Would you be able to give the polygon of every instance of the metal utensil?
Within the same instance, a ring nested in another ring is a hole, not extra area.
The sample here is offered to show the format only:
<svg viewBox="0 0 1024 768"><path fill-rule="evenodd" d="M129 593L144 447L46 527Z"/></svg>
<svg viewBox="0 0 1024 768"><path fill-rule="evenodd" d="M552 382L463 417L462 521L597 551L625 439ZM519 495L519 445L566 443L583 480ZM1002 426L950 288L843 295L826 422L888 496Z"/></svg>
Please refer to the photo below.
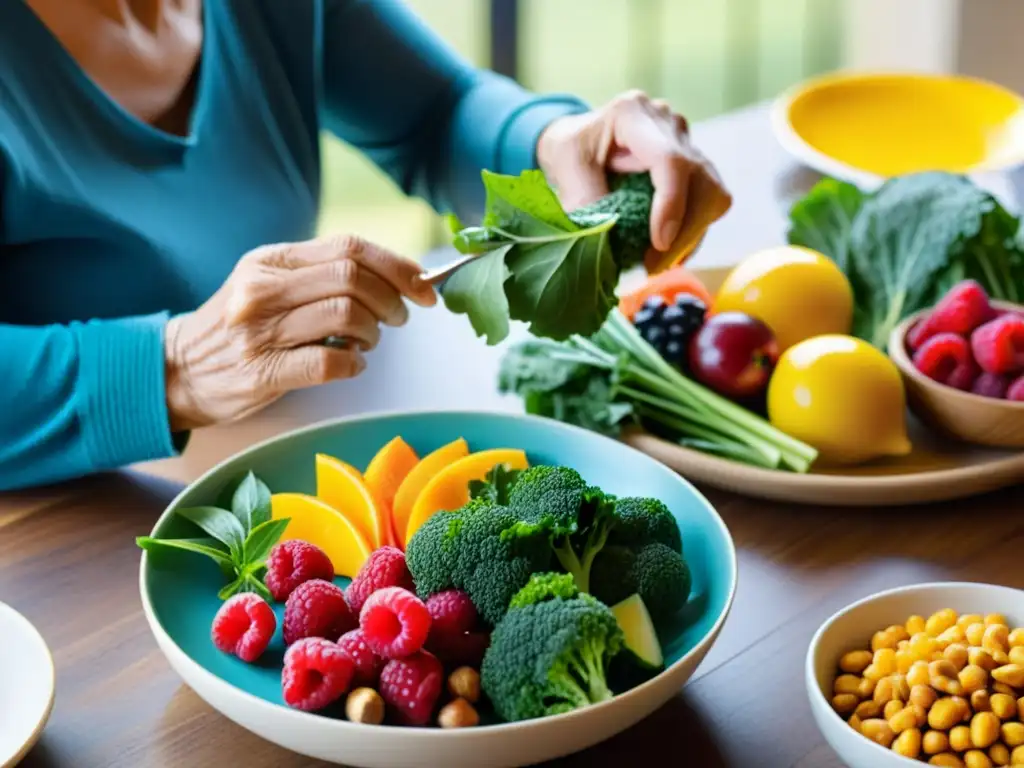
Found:
<svg viewBox="0 0 1024 768"><path fill-rule="evenodd" d="M481 254L475 253L462 256L448 263L422 273L420 279L429 284L436 286L441 284L462 267L471 262ZM326 346L343 349L349 346L351 339L337 336L329 336L322 343Z"/></svg>

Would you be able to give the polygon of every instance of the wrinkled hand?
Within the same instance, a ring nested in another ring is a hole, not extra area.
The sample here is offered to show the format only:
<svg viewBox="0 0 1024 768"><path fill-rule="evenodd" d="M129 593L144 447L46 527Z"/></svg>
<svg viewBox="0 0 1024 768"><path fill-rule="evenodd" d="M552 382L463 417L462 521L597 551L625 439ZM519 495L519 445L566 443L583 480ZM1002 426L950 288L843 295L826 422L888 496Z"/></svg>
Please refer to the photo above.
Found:
<svg viewBox="0 0 1024 768"><path fill-rule="evenodd" d="M703 201L711 201L716 208L709 216L716 219L731 206L731 198L714 167L691 143L685 118L675 113L665 101L651 99L641 92L633 91L616 98L601 108L582 114L558 118L543 132L537 146L538 164L557 190L563 206L569 210L588 204L608 193L607 178L608 173L649 172L655 189L651 215L651 242L654 250L665 253L674 247L688 215Z"/></svg>
<svg viewBox="0 0 1024 768"><path fill-rule="evenodd" d="M363 353L374 348L380 337L380 325L401 326L409 318L404 298L426 307L437 302L433 287L420 280L420 265L353 236L267 246L245 254L220 290L196 311L172 318L167 325L165 343L167 401L172 430L181 431L239 418L257 411L289 391L356 376L366 367ZM347 337L355 342L344 349L322 345L327 336Z"/></svg>

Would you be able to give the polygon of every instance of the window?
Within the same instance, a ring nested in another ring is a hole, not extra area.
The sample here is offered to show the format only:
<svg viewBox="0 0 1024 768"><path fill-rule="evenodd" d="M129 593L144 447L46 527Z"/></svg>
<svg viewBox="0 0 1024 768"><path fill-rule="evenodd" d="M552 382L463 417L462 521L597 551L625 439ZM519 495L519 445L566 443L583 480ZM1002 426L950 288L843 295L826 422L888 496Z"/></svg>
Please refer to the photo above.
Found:
<svg viewBox="0 0 1024 768"><path fill-rule="evenodd" d="M841 0L518 0L516 29L501 31L515 36L518 64L517 79L531 89L573 93L596 105L634 86L667 99L692 120L699 120L767 98L810 75L831 69L839 65L841 42ZM320 227L323 232L354 232L413 257L444 241L445 233L440 221L424 202L406 199L392 182L354 151L330 137L324 137L323 201ZM491 5L508 4L508 0L406 0L440 34L474 63L486 67L490 61Z"/></svg>

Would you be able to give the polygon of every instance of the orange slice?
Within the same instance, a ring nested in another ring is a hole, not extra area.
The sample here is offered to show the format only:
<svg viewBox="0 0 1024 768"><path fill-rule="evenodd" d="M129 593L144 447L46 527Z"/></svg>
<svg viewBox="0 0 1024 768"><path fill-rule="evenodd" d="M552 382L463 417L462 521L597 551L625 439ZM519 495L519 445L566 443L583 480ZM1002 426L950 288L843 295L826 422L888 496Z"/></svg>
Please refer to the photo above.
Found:
<svg viewBox="0 0 1024 768"><path fill-rule="evenodd" d="M392 509L396 494L402 482L419 462L419 458L413 449L399 436L390 441L374 456L363 475L366 486L375 499L377 510L380 515L379 527L387 541L379 542L398 546L398 540L392 526Z"/></svg>
<svg viewBox="0 0 1024 768"><path fill-rule="evenodd" d="M407 540L405 533L415 503L422 490L435 475L447 466L469 454L468 444L462 437L437 449L423 458L407 475L397 490L392 508L392 522L394 530L399 539L398 545L404 549Z"/></svg>
<svg viewBox="0 0 1024 768"><path fill-rule="evenodd" d="M412 510L406 530L405 541L409 541L417 529L436 512L444 510L450 511L460 508L470 500L469 483L474 480L483 480L491 469L498 465L506 465L509 469L524 470L528 468L527 457L521 449L495 449L477 452L451 463L434 476L421 491Z"/></svg>
<svg viewBox="0 0 1024 768"><path fill-rule="evenodd" d="M349 518L320 499L309 495L297 493L278 493L271 496L271 519L289 518L289 522L280 540L304 540L322 549L328 556L333 564L336 575L354 578L372 551L372 545Z"/></svg>
<svg viewBox="0 0 1024 768"><path fill-rule="evenodd" d="M317 497L347 517L363 535L366 540L375 548L381 544L385 537L381 513L359 470L327 454L317 454L315 459L316 467Z"/></svg>

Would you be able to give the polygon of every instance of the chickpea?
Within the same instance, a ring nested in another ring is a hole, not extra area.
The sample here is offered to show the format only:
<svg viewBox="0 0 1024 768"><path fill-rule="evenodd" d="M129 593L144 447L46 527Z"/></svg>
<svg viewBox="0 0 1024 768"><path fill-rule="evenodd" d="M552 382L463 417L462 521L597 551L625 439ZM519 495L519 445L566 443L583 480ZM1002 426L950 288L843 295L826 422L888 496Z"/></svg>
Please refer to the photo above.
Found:
<svg viewBox="0 0 1024 768"><path fill-rule="evenodd" d="M971 694L970 702L972 710L976 712L987 711L991 711L991 698L987 690L978 690Z"/></svg>
<svg viewBox="0 0 1024 768"><path fill-rule="evenodd" d="M991 686L992 693L1003 693L1012 696L1016 695L1015 691L1013 687L1002 682L994 682Z"/></svg>
<svg viewBox="0 0 1024 768"><path fill-rule="evenodd" d="M938 691L952 695L959 695L965 691L958 677L957 669L947 658L929 663L930 684Z"/></svg>
<svg viewBox="0 0 1024 768"><path fill-rule="evenodd" d="M890 726L885 720L879 719L870 719L863 722L861 730L862 734L873 741L887 748L890 747L895 737Z"/></svg>
<svg viewBox="0 0 1024 768"><path fill-rule="evenodd" d="M892 648L881 648L873 654L872 666L881 671L883 677L893 674L896 670L895 655L895 650Z"/></svg>
<svg viewBox="0 0 1024 768"><path fill-rule="evenodd" d="M907 620L904 626L909 635L913 636L913 635L925 632L926 626L926 621L924 617L919 615L912 615Z"/></svg>
<svg viewBox="0 0 1024 768"><path fill-rule="evenodd" d="M898 699L892 699L884 705L882 717L888 721L897 713L901 712L904 708L904 705L902 701Z"/></svg>
<svg viewBox="0 0 1024 768"><path fill-rule="evenodd" d="M1017 713L1017 704L1013 697L1003 693L998 693L990 696L990 710L1001 720L1008 720L1014 717Z"/></svg>
<svg viewBox="0 0 1024 768"><path fill-rule="evenodd" d="M911 690L909 700L911 703L922 707L926 710L930 708L938 698L934 689L927 685L914 685Z"/></svg>
<svg viewBox="0 0 1024 768"><path fill-rule="evenodd" d="M943 656L952 663L957 670L962 670L968 663L968 647L961 642L951 644L944 649Z"/></svg>
<svg viewBox="0 0 1024 768"><path fill-rule="evenodd" d="M918 704L909 704L915 713L917 726L919 728L924 728L927 724L927 719L928 709Z"/></svg>
<svg viewBox="0 0 1024 768"><path fill-rule="evenodd" d="M992 677L998 682L1009 686L1013 688L1024 688L1024 665L1016 664L1006 664L992 671Z"/></svg>
<svg viewBox="0 0 1024 768"><path fill-rule="evenodd" d="M1024 765L1024 745L1013 748L1011 751L1010 760L1010 766Z"/></svg>
<svg viewBox="0 0 1024 768"><path fill-rule="evenodd" d="M912 728L902 731L892 745L892 750L902 756L915 759L920 755L922 743L922 736L920 731L916 728Z"/></svg>
<svg viewBox="0 0 1024 768"><path fill-rule="evenodd" d="M874 689L873 700L880 705L884 706L888 702L894 699L898 698L894 685L892 677L886 677L879 681Z"/></svg>
<svg viewBox="0 0 1024 768"><path fill-rule="evenodd" d="M847 720L848 725L859 734L861 730L862 722L860 717L855 713Z"/></svg>
<svg viewBox="0 0 1024 768"><path fill-rule="evenodd" d="M864 677L859 685L858 694L861 699L867 699L872 696L877 683L877 681Z"/></svg>
<svg viewBox="0 0 1024 768"><path fill-rule="evenodd" d="M871 664L873 654L867 650L855 650L846 653L840 659L839 666L842 671L853 675L859 675Z"/></svg>
<svg viewBox="0 0 1024 768"><path fill-rule="evenodd" d="M1002 724L1000 730L1003 742L1010 748L1015 748L1024 745L1024 723L1016 722L1008 722Z"/></svg>
<svg viewBox="0 0 1024 768"><path fill-rule="evenodd" d="M970 647L968 652L969 656L969 665L979 666L990 672L998 666L992 653L986 649L978 647Z"/></svg>
<svg viewBox="0 0 1024 768"><path fill-rule="evenodd" d="M956 625L965 630L973 624L984 624L984 619L982 615L978 614L964 614L959 617Z"/></svg>
<svg viewBox="0 0 1024 768"><path fill-rule="evenodd" d="M476 703L480 696L480 676L476 669L466 666L455 669L450 675L448 681L448 691L455 698L463 698L472 704ZM844 693L858 695L859 678L851 675L844 675L837 678L834 693L839 695ZM849 678L841 686L839 681L845 678ZM852 688L850 681L852 677Z"/></svg>
<svg viewBox="0 0 1024 768"><path fill-rule="evenodd" d="M998 743L991 746L988 755L994 766L1005 766L1009 765L1010 755L1009 750L1003 743Z"/></svg>
<svg viewBox="0 0 1024 768"><path fill-rule="evenodd" d="M936 648L935 639L927 633L923 632L911 636L909 649L922 659L927 659Z"/></svg>
<svg viewBox="0 0 1024 768"><path fill-rule="evenodd" d="M965 636L970 646L980 647L983 639L986 628L987 626L980 622L969 625L965 630Z"/></svg>
<svg viewBox="0 0 1024 768"><path fill-rule="evenodd" d="M1016 647L1024 647L1024 627L1019 627L1011 631L1008 637L1008 642L1011 648Z"/></svg>
<svg viewBox="0 0 1024 768"><path fill-rule="evenodd" d="M930 709L928 715L928 725L935 730L949 730L958 722L962 719L962 713L959 705L953 698L941 698Z"/></svg>
<svg viewBox="0 0 1024 768"><path fill-rule="evenodd" d="M958 626L954 625L940 634L936 639L938 645L942 650L952 644L960 644L966 641L965 631Z"/></svg>
<svg viewBox="0 0 1024 768"><path fill-rule="evenodd" d="M1017 700L1018 712L1018 719L1024 723L1024 696L1023 696Z"/></svg>
<svg viewBox="0 0 1024 768"><path fill-rule="evenodd" d="M900 734L909 729L917 729L917 716L912 706L906 706L891 716L888 720L889 726L895 734Z"/></svg>
<svg viewBox="0 0 1024 768"><path fill-rule="evenodd" d="M840 714L848 714L854 712L859 702L858 697L854 694L840 694L833 697L832 701L832 705L836 712Z"/></svg>
<svg viewBox="0 0 1024 768"><path fill-rule="evenodd" d="M961 714L961 720L965 722L969 721L973 713L967 700L959 696L952 696L951 698L956 704Z"/></svg>
<svg viewBox="0 0 1024 768"><path fill-rule="evenodd" d="M895 697L903 701L908 701L909 699L911 687L906 679L906 676L898 673L889 677L892 682L894 692L896 695Z"/></svg>
<svg viewBox="0 0 1024 768"><path fill-rule="evenodd" d="M353 722L367 724L378 725L383 722L385 713L385 705L383 699L377 691L371 688L361 687L350 692L346 698L345 707L346 717Z"/></svg>
<svg viewBox="0 0 1024 768"><path fill-rule="evenodd" d="M929 761L928 765L939 766L943 766L947 768L964 768L964 764L957 755L950 752L944 752L933 756Z"/></svg>
<svg viewBox="0 0 1024 768"><path fill-rule="evenodd" d="M929 730L923 735L922 744L922 750L927 754L932 755L941 753L949 750L949 745L948 736L943 732L935 730Z"/></svg>
<svg viewBox="0 0 1024 768"><path fill-rule="evenodd" d="M1000 625L1008 627L1008 622L1005 616L999 613L993 613L985 616L984 623L987 625Z"/></svg>
<svg viewBox="0 0 1024 768"><path fill-rule="evenodd" d="M871 640L871 649L874 653L882 649L891 649L895 650L898 639L889 632L884 630L873 633Z"/></svg>
<svg viewBox="0 0 1024 768"><path fill-rule="evenodd" d="M441 728L475 727L479 722L479 715L469 702L459 697L443 707L438 714L438 723Z"/></svg>
<svg viewBox="0 0 1024 768"><path fill-rule="evenodd" d="M1010 663L1016 664L1024 666L1024 646L1019 645L1011 647L1008 653L1008 659Z"/></svg>
<svg viewBox="0 0 1024 768"><path fill-rule="evenodd" d="M913 665L917 662L917 657L909 650L902 649L896 651L895 657L896 661L897 673L905 675L908 674Z"/></svg>
<svg viewBox="0 0 1024 768"><path fill-rule="evenodd" d="M908 649L909 645L909 640L901 640L897 642L896 651L904 651Z"/></svg>
<svg viewBox="0 0 1024 768"><path fill-rule="evenodd" d="M992 763L986 754L979 750L969 750L964 756L964 761L966 768L992 768Z"/></svg>
<svg viewBox="0 0 1024 768"><path fill-rule="evenodd" d="M911 635L907 630L904 625L894 624L886 628L885 631L894 637L897 642L908 641Z"/></svg>
<svg viewBox="0 0 1024 768"><path fill-rule="evenodd" d="M965 725L958 725L950 730L949 735L949 740L951 749L957 752L963 752L972 748L973 744L971 740L970 731L970 727Z"/></svg>
<svg viewBox="0 0 1024 768"><path fill-rule="evenodd" d="M974 715L971 721L970 730L970 740L973 746L980 749L986 749L997 741L1000 735L1000 723L998 717L992 712L982 712Z"/></svg>
<svg viewBox="0 0 1024 768"><path fill-rule="evenodd" d="M929 671L928 662L921 660L915 662L906 674L907 680L912 687L920 685L929 685L930 678Z"/></svg>
<svg viewBox="0 0 1024 768"><path fill-rule="evenodd" d="M986 687L989 677L988 673L982 666L971 664L962 669L959 673L958 678L964 693L971 694L981 691Z"/></svg>
<svg viewBox="0 0 1024 768"><path fill-rule="evenodd" d="M932 614L926 621L925 631L933 637L936 637L956 623L958 617L955 611L949 608L945 608Z"/></svg>
<svg viewBox="0 0 1024 768"><path fill-rule="evenodd" d="M858 716L861 720L864 720L881 717L882 713L882 706L872 700L868 700L860 703L855 710L854 715Z"/></svg>
<svg viewBox="0 0 1024 768"><path fill-rule="evenodd" d="M1007 653L1009 649L1008 637L1009 633L1007 627L1003 624L990 624L986 628L982 641L982 647L988 650L995 656L996 652Z"/></svg>
<svg viewBox="0 0 1024 768"><path fill-rule="evenodd" d="M843 674L836 678L833 685L834 694L851 694L858 695L861 678L851 674ZM454 671L451 676L454 677Z"/></svg>
<svg viewBox="0 0 1024 768"><path fill-rule="evenodd" d="M1009 766L1010 756L1009 750L1003 743L998 743L989 748L989 756L994 766Z"/></svg>

